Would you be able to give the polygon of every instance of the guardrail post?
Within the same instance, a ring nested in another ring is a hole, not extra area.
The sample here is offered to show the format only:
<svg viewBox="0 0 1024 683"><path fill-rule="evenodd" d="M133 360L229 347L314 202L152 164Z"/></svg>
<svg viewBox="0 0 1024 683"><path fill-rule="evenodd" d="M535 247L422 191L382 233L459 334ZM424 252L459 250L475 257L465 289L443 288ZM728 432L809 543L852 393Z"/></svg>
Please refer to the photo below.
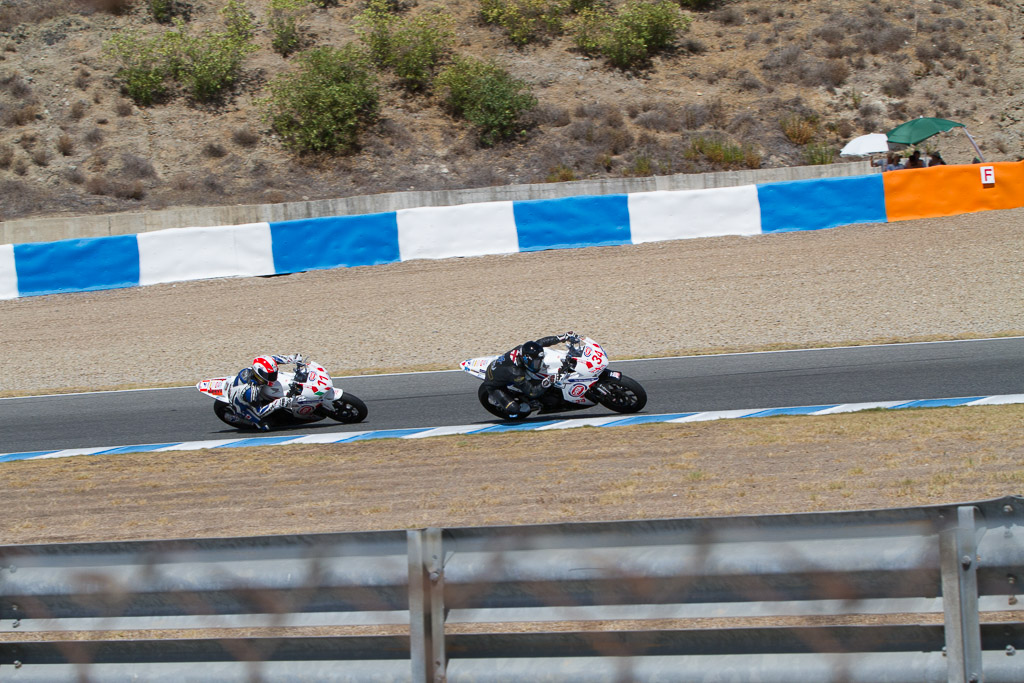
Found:
<svg viewBox="0 0 1024 683"><path fill-rule="evenodd" d="M441 529L437 528L407 531L408 545L410 636L412 679L414 683L443 683L446 679L446 661L444 635L444 602L443 557Z"/></svg>
<svg viewBox="0 0 1024 683"><path fill-rule="evenodd" d="M957 510L957 520L955 525L940 532L940 564L944 611L946 650L948 665L948 682L953 683L979 683L983 680L978 599L977 568L978 560L974 506L959 506Z"/></svg>

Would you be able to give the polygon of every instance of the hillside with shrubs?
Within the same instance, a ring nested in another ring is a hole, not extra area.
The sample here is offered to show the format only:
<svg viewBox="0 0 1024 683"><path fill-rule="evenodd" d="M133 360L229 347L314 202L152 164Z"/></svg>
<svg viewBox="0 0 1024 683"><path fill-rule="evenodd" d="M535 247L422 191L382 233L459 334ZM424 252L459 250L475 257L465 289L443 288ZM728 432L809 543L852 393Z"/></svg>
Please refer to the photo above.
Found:
<svg viewBox="0 0 1024 683"><path fill-rule="evenodd" d="M915 116L937 116L965 123L989 161L1019 160L1024 138L1024 98L1022 85L1024 4L1007 0L275 0L0 0L0 219L149 210L178 206L272 203L410 190L431 190L844 162L837 151L854 136L887 130ZM949 163L969 163L975 154L962 132L953 131L922 144L940 150Z"/></svg>

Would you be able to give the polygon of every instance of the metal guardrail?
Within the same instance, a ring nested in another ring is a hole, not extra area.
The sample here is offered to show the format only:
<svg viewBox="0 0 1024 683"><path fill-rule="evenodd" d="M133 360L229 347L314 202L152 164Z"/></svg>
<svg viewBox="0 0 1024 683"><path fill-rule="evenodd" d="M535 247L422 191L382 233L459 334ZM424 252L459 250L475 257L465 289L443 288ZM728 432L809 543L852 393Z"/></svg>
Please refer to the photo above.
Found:
<svg viewBox="0 0 1024 683"><path fill-rule="evenodd" d="M1024 498L1014 496L972 503L887 510L736 517L212 539L15 546L0 546L0 681L298 681L704 681L987 681L1024 681L1024 620L980 624L980 609L1016 610L1017 586L1024 573ZM815 615L804 623L771 626L676 620L741 615L745 605L752 616L776 613ZM300 626L337 626L376 624L383 635L280 635ZM873 616L853 626L834 617L909 610L902 620ZM945 624L923 623L919 607L941 601ZM230 629L242 626L258 631L242 638Z"/></svg>

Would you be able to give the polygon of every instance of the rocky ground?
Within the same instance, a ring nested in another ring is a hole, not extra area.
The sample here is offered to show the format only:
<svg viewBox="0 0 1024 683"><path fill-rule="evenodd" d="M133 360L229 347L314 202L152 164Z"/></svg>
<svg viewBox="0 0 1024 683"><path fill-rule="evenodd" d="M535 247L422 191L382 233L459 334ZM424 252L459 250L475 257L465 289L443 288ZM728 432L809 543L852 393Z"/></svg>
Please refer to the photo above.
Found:
<svg viewBox="0 0 1024 683"><path fill-rule="evenodd" d="M151 36L171 28L154 21L144 0L106 0L130 9L117 15L65 0L0 0L0 218L146 210L175 206L295 201L414 189L427 190L636 175L699 172L749 166L776 167L807 164L807 143L837 150L856 135L887 130L915 116L940 116L965 123L991 161L1020 159L1024 127L1022 4L1008 1L918 0L723 0L690 14L693 23L672 47L639 70L622 71L576 51L569 35L554 35L517 49L500 28L482 24L477 0L428 0L406 3L409 16L441 9L455 17L458 54L492 59L529 85L539 102L519 138L490 148L480 147L467 124L448 115L434 93L408 94L386 73L381 75L381 119L361 134L359 151L348 155L311 158L288 153L268 126L259 103L271 79L294 68L294 57L285 58L271 50L265 3L247 2L261 26L255 37L259 49L246 59L238 84L219 102L200 104L179 93L158 104L140 107L125 98L115 77L117 64L104 55L105 41L130 29ZM344 1L309 13L302 25L307 45L340 45L356 40L352 25L364 3ZM189 31L222 30L221 0L178 0ZM709 138L746 146L753 152L737 162L718 161L693 151L695 143ZM969 162L974 153L965 136L955 131L927 141L951 162Z"/></svg>

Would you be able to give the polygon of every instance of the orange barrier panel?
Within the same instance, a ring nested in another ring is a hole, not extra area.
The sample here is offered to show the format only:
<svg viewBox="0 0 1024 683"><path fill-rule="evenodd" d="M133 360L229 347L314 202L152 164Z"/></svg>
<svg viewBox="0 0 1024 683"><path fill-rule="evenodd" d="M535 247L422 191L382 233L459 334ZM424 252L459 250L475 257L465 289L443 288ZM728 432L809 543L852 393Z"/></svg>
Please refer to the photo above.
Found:
<svg viewBox="0 0 1024 683"><path fill-rule="evenodd" d="M946 216L988 210L1014 208L1024 206L1024 162L996 162L990 163L939 166L930 168L897 170L883 173L887 218L889 222L940 216Z"/></svg>

